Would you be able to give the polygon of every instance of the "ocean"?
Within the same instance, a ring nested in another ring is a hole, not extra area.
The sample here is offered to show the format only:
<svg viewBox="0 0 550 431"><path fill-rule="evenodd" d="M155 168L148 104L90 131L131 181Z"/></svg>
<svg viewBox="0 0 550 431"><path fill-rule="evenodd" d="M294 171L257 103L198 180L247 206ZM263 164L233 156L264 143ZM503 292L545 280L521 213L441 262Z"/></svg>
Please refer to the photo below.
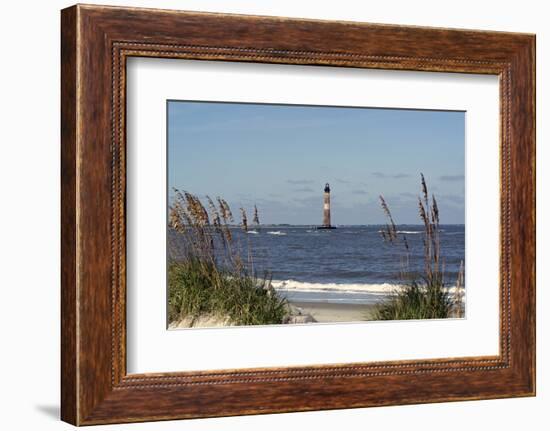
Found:
<svg viewBox="0 0 550 431"><path fill-rule="evenodd" d="M354 304L373 304L388 296L402 281L400 277L405 250L402 244L389 244L383 241L380 232L383 226L379 225L355 226L339 226L333 230L318 230L309 226L275 225L251 229L248 233L235 229L239 241L248 243L252 252L255 271L260 274L266 271L271 274L273 287L291 302ZM465 255L465 225L440 225L441 255L445 263L445 282L448 287L454 286ZM406 237L410 249L409 268L420 276L424 268L423 227L419 225L398 225L398 233Z"/></svg>

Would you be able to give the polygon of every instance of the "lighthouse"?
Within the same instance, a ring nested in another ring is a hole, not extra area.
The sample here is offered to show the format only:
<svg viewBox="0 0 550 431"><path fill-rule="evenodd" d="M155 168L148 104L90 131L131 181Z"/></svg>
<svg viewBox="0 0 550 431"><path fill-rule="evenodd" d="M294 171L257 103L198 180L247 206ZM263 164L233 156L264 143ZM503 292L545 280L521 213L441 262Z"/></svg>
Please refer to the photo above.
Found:
<svg viewBox="0 0 550 431"><path fill-rule="evenodd" d="M323 222L322 226L317 227L317 229L335 229L335 227L331 225L331 219L330 196L330 188L329 183L326 183L324 188L323 199Z"/></svg>

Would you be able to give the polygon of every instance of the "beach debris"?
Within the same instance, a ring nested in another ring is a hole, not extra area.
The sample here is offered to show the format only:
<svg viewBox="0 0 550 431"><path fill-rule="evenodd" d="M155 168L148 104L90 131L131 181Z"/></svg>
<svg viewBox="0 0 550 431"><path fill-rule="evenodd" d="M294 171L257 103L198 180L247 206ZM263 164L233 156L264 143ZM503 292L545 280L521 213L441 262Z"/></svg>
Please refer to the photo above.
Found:
<svg viewBox="0 0 550 431"><path fill-rule="evenodd" d="M283 320L283 324L300 324L315 323L317 322L315 318L310 314L305 314L301 315L292 315L286 316Z"/></svg>

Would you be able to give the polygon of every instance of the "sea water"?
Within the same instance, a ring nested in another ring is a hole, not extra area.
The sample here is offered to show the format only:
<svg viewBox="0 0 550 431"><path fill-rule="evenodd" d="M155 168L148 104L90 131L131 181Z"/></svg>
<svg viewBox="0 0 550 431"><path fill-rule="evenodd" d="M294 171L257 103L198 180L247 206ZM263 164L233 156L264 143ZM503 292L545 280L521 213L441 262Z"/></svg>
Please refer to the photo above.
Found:
<svg viewBox="0 0 550 431"><path fill-rule="evenodd" d="M367 304L379 301L398 289L405 281L402 276L403 270L412 273L420 282L424 273L424 231L421 225L401 225L397 226L398 242L393 245L383 240L381 231L385 227L379 225L357 226L339 226L332 230L318 230L313 226L302 226L276 225L255 227L246 233L237 228L233 229L236 240L250 248L254 269L260 276L266 271L272 278L272 286L292 302L319 302L349 304ZM444 268L444 279L447 287L455 287L460 267L465 257L465 225L440 225L440 254ZM403 238L405 237L409 247L408 253L405 248ZM242 258L248 261L248 253Z"/></svg>

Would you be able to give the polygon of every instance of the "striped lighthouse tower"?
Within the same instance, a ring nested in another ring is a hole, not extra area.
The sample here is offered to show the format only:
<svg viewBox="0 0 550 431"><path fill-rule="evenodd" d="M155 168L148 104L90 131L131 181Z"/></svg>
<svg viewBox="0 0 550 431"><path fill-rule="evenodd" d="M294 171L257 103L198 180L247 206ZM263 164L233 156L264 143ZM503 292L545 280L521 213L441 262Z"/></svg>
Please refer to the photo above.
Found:
<svg viewBox="0 0 550 431"><path fill-rule="evenodd" d="M328 228L330 228L331 224L330 203L330 187L328 183L326 183L325 186L324 190L323 209L323 227Z"/></svg>
<svg viewBox="0 0 550 431"><path fill-rule="evenodd" d="M331 221L330 192L330 187L328 183L325 184L323 199L323 224L316 229L335 229L335 227L331 225Z"/></svg>

